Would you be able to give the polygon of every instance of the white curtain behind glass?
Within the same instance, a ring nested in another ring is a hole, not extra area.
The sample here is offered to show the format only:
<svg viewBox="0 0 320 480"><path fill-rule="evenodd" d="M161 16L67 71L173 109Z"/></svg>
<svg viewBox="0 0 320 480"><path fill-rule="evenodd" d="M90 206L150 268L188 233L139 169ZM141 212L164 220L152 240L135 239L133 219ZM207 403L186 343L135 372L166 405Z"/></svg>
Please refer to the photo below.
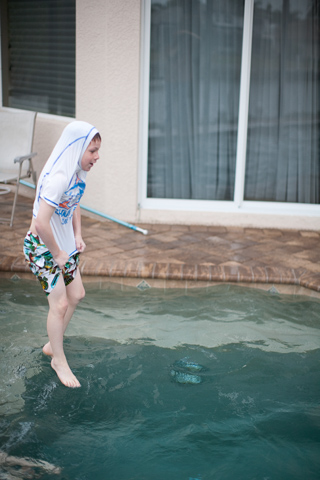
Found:
<svg viewBox="0 0 320 480"><path fill-rule="evenodd" d="M320 173L319 100L319 14L320 4L319 0L269 0L255 2L252 54L248 137L245 188L245 200L252 200L306 203L318 204L320 200L319 177Z"/></svg>
<svg viewBox="0 0 320 480"><path fill-rule="evenodd" d="M165 1L153 0L151 14L151 41L148 163L148 197L215 200L233 200L235 170L241 58L244 4L243 0L179 0Z"/></svg>

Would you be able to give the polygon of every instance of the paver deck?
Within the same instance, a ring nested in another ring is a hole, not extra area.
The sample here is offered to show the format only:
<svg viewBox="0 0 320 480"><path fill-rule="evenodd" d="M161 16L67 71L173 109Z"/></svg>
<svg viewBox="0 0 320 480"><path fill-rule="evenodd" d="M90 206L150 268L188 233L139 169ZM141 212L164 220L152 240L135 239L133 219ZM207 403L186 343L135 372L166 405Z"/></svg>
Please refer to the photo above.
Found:
<svg viewBox="0 0 320 480"><path fill-rule="evenodd" d="M249 284L261 284L294 285L303 287L320 293L320 232L312 231L223 227L219 226L197 226L146 224L140 226L150 232L146 236L101 217L91 218L83 211L82 222L82 231L87 247L81 258L80 266L82 275L88 278L122 279L151 280L202 282L235 282ZM23 240L31 220L32 199L19 196L13 228L7 223L0 224L0 272L30 273L28 267L25 263L22 251ZM9 217L14 193L0 195L0 217Z"/></svg>

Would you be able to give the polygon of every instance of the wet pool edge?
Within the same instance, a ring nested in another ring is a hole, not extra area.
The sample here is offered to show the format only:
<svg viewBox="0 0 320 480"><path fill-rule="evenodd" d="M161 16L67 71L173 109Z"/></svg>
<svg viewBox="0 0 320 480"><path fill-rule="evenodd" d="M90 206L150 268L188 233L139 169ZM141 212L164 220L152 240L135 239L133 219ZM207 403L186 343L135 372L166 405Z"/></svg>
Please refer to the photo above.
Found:
<svg viewBox="0 0 320 480"><path fill-rule="evenodd" d="M291 283L290 282L272 281L272 277L269 282L264 281L240 281L227 278L223 279L211 280L201 279L203 280L185 279L173 279L164 277L156 278L152 278L137 276L123 276L119 275L115 276L103 275L89 275L82 271L82 278L85 285L93 285L98 289L110 288L113 284L116 288L123 287L135 287L142 291L151 288L155 288L163 290L173 288L180 289L209 288L217 285L226 284L234 285L267 291L277 294L298 295L303 295L312 298L320 299L320 275L317 275L319 282L318 288L312 288L307 281L305 285L298 280ZM0 279L9 279L13 281L28 280L37 282L37 280L32 274L27 271L11 270L2 270L0 264ZM313 273L313 277L317 276Z"/></svg>

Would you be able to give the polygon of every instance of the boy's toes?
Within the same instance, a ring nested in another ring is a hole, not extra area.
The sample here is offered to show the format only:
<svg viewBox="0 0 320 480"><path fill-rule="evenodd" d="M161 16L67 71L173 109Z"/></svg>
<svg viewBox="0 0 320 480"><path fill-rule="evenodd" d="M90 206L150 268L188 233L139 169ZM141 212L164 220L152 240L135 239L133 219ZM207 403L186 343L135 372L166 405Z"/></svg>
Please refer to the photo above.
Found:
<svg viewBox="0 0 320 480"><path fill-rule="evenodd" d="M53 358L51 361L51 365L57 374L62 384L70 388L76 388L81 387L81 384L72 372L68 364L58 365Z"/></svg>

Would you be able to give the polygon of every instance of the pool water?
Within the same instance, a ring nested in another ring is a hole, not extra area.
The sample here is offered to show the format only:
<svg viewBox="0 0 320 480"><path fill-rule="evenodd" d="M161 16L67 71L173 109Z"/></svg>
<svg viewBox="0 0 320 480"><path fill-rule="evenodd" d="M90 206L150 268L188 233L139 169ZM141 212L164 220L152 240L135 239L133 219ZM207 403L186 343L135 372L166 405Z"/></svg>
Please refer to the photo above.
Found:
<svg viewBox="0 0 320 480"><path fill-rule="evenodd" d="M70 365L82 384L80 389L68 389L60 384L41 348L46 340L45 321L48 303L36 282L0 280L0 450L19 459L29 457L34 460L48 462L60 469L54 472L40 466L28 467L0 465L0 478L31 478L77 480L161 480L320 479L320 449L320 300L302 296L282 295L237 286L223 285L191 290L171 290L123 288L111 284L104 289L89 284L86 297L77 310L67 333L65 348Z"/></svg>

